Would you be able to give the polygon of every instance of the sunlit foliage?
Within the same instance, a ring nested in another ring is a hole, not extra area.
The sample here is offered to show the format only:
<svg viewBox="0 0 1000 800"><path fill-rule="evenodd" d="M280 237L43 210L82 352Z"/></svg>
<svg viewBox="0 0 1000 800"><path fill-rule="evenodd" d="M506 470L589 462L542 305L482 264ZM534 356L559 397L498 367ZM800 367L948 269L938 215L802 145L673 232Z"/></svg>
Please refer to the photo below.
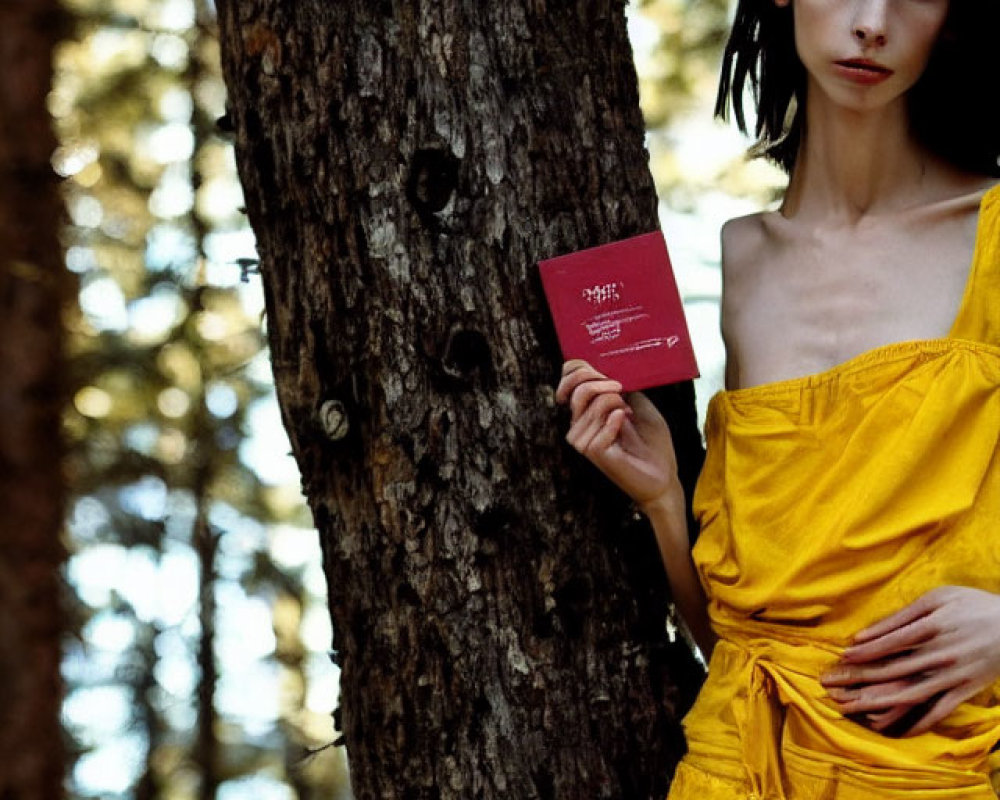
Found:
<svg viewBox="0 0 1000 800"><path fill-rule="evenodd" d="M725 44L734 3L729 0L641 0L633 13L632 33L639 67L641 102L649 133L651 166L661 197L668 198L673 204L693 210L705 192L718 192L750 198L756 206L774 198L785 181L783 174L762 160L747 160L745 153L748 142L735 134L734 128L712 119L718 82L722 48Z"/></svg>

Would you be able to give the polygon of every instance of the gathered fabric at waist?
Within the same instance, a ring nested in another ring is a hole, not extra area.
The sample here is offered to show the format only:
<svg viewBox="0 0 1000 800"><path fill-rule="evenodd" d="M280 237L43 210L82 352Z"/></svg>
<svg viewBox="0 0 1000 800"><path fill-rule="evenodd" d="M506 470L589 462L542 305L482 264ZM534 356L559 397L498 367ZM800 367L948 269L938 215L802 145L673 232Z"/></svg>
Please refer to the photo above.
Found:
<svg viewBox="0 0 1000 800"><path fill-rule="evenodd" d="M882 735L842 716L819 681L819 676L838 660L839 648L794 635L781 639L749 622L744 629L719 628L720 637L710 661L708 678L692 710L684 720L689 750L685 762L706 772L745 785L751 797L780 799L805 796L789 789L796 774L858 786L859 796L890 797L897 792L924 792L925 797L994 798L988 779L987 761L991 748L1000 738L1000 709L991 690L964 704L932 730L919 736L894 738Z"/></svg>

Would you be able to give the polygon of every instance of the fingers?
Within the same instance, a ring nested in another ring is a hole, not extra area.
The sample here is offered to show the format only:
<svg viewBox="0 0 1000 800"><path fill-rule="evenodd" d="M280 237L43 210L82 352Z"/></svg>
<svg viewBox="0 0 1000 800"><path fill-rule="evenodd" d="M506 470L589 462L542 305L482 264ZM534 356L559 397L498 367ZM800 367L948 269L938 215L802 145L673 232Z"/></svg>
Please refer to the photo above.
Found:
<svg viewBox="0 0 1000 800"><path fill-rule="evenodd" d="M588 454L604 453L610 449L617 441L622 428L628 417L623 409L618 408L610 412L605 423L590 440L584 452Z"/></svg>
<svg viewBox="0 0 1000 800"><path fill-rule="evenodd" d="M912 604L860 633L835 668L820 679L844 715L860 715L875 730L917 735L932 729L976 692L995 681L1000 673L1000 663L990 631L995 630L1000 614L1000 600L994 595L965 587L945 586L931 591Z"/></svg>
<svg viewBox="0 0 1000 800"><path fill-rule="evenodd" d="M829 689L829 695L839 706L842 713L848 715L874 711L884 711L898 705L913 706L930 700L939 694L954 689L958 681L954 675L947 672L940 672L917 681L909 680L899 680L864 686L852 690L836 687Z"/></svg>
<svg viewBox="0 0 1000 800"><path fill-rule="evenodd" d="M626 395L626 399L633 411L635 416L638 420L647 422L658 419L662 419L662 415L650 399L643 392L630 392Z"/></svg>
<svg viewBox="0 0 1000 800"><path fill-rule="evenodd" d="M590 380L576 387L571 394L569 401L571 412L571 418L575 420L598 398L604 396L613 396L617 405L623 408L628 407L621 395L622 386L619 382L611 380Z"/></svg>
<svg viewBox="0 0 1000 800"><path fill-rule="evenodd" d="M875 712L865 715L865 720L872 729L878 732L884 731L898 722L912 710L912 706L901 705L882 712Z"/></svg>
<svg viewBox="0 0 1000 800"><path fill-rule="evenodd" d="M934 611L938 606L935 592L929 592L894 614L859 632L854 638L854 644L858 644L878 638L894 630L910 624Z"/></svg>
<svg viewBox="0 0 1000 800"><path fill-rule="evenodd" d="M950 714L966 699L974 693L964 687L956 687L942 696L933 703L927 713L905 732L904 736L915 736L927 731Z"/></svg>
<svg viewBox="0 0 1000 800"><path fill-rule="evenodd" d="M561 374L564 377L579 369L593 369L589 363L581 359L571 359L564 362Z"/></svg>
<svg viewBox="0 0 1000 800"><path fill-rule="evenodd" d="M621 421L627 416L626 405L619 394L602 394L588 404L584 412L573 421L566 436L566 441L581 453L595 452L593 441L609 423L615 423L611 443L615 440L621 428ZM620 412L621 420L611 420L612 412Z"/></svg>
<svg viewBox="0 0 1000 800"><path fill-rule="evenodd" d="M571 360L564 363L561 378L556 390L556 401L562 403L566 403L578 385L591 380L607 380L607 376L603 375L586 362L581 360Z"/></svg>
<svg viewBox="0 0 1000 800"><path fill-rule="evenodd" d="M878 628L883 631L874 638L869 637L861 643L857 643L846 649L842 656L842 662L854 664L878 660L913 648L937 635L940 631L936 621L930 616L921 615L899 626L883 628L884 623L880 623ZM909 619L900 615L893 615L903 619ZM885 623L894 618L890 617ZM856 637L855 642L860 641Z"/></svg>
<svg viewBox="0 0 1000 800"><path fill-rule="evenodd" d="M576 424L598 400L597 411L602 417L615 408L621 408L629 417L633 413L631 408L622 397L623 386L620 382L607 378L582 360L567 361L563 369L563 376L556 390L556 400L561 403L568 403L571 411L571 426ZM613 400L604 400L607 396ZM602 418L598 425L603 425ZM586 425L579 430L585 430ZM596 432L596 427L590 433Z"/></svg>
<svg viewBox="0 0 1000 800"><path fill-rule="evenodd" d="M821 677L822 684L827 687L847 687L860 684L876 684L907 677L915 677L933 669L949 667L955 664L958 658L951 652L930 650L925 652L919 651L894 659L868 664L848 664L842 663Z"/></svg>
<svg viewBox="0 0 1000 800"><path fill-rule="evenodd" d="M829 696L837 703L842 714L847 715L858 714L869 712L885 712L902 703L894 699L897 694L912 687L912 682L903 680L898 680L872 686L865 686L849 689L838 687L833 687L828 690Z"/></svg>

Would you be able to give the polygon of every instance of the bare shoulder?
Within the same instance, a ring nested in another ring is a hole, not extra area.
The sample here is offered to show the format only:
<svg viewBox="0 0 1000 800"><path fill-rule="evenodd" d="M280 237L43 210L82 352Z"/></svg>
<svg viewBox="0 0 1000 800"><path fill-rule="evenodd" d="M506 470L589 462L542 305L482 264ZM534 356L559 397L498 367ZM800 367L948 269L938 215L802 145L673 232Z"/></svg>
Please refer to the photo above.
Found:
<svg viewBox="0 0 1000 800"><path fill-rule="evenodd" d="M970 175L961 174L944 184L938 196L932 198L922 206L921 210L929 215L942 214L946 216L976 216L985 197L1000 185L1000 181L994 176Z"/></svg>
<svg viewBox="0 0 1000 800"><path fill-rule="evenodd" d="M747 293L752 291L759 266L766 260L771 236L768 232L767 213L757 213L731 219L724 224L721 231L722 290L720 314L721 332L726 352L726 366L725 375L727 388L733 388L739 385L740 367L740 334L739 309L744 307Z"/></svg>
<svg viewBox="0 0 1000 800"><path fill-rule="evenodd" d="M723 274L723 295L724 299L728 290L730 297L739 294L741 285L753 280L759 271L756 267L764 261L773 245L773 233L768 218L771 214L762 212L731 219L723 225L721 233L721 262Z"/></svg>
<svg viewBox="0 0 1000 800"><path fill-rule="evenodd" d="M724 276L724 281L731 278L738 279L748 270L752 270L752 266L766 251L772 237L767 218L771 215L765 212L761 212L731 219L723 225L721 233L721 257Z"/></svg>

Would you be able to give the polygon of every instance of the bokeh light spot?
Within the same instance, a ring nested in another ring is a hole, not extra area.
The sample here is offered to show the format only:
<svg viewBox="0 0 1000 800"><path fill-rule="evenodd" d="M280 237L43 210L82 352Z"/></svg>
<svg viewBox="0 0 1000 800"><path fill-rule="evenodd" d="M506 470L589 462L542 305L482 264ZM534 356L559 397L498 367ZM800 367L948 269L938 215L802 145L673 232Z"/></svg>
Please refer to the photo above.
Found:
<svg viewBox="0 0 1000 800"><path fill-rule="evenodd" d="M157 406L163 415L172 418L179 418L184 416L190 408L191 401L189 396L182 390L176 387L170 387L160 392L157 399Z"/></svg>
<svg viewBox="0 0 1000 800"><path fill-rule="evenodd" d="M73 405L80 414L92 418L103 418L109 415L113 407L113 398L109 393L94 386L88 386L79 390L74 396Z"/></svg>

